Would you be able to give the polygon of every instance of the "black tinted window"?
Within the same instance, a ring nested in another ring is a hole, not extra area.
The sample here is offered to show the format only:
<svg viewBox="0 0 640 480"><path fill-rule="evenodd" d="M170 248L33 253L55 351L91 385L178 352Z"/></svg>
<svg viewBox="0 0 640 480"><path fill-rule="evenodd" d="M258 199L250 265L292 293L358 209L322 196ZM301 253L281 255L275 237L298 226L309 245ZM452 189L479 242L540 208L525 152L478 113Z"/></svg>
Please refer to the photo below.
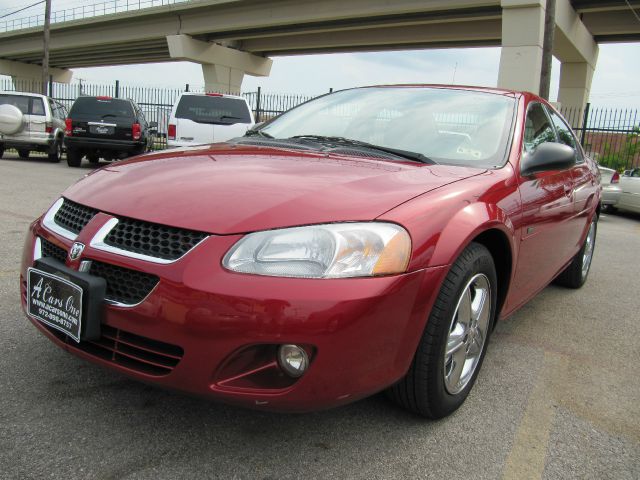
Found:
<svg viewBox="0 0 640 480"><path fill-rule="evenodd" d="M126 118L130 119L134 117L133 110L130 102L126 100L103 97L79 97L74 103L70 112L71 117L79 115L90 116L96 118Z"/></svg>
<svg viewBox="0 0 640 480"><path fill-rule="evenodd" d="M546 142L556 142L556 134L541 104L535 103L530 105L527 114L525 122L524 148L526 152L531 152L539 145Z"/></svg>
<svg viewBox="0 0 640 480"><path fill-rule="evenodd" d="M246 123L251 123L250 113L244 100L231 98L213 96L197 95L183 95L180 100L176 110L176 118L187 119L201 123L218 123L223 124Z"/></svg>

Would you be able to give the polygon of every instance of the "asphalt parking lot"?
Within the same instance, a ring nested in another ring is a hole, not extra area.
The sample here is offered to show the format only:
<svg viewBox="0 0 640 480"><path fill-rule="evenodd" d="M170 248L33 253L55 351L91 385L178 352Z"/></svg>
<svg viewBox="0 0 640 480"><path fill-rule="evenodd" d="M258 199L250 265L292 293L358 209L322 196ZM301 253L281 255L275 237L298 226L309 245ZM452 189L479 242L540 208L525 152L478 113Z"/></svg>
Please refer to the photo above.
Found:
<svg viewBox="0 0 640 480"><path fill-rule="evenodd" d="M62 190L94 167L75 169L36 158L24 161L8 152L0 162L0 240L3 246L0 265L0 479L55 478L109 479L242 478L272 479L291 478L535 478L640 479L640 302L638 275L640 264L640 215L602 215L591 273L585 288L575 291L551 286L496 329L477 384L463 407L449 418L436 422L423 420L393 406L383 394L331 411L301 415L282 415L238 409L144 385L76 358L55 347L26 320L20 307L18 281L22 243L28 224L54 201Z"/></svg>

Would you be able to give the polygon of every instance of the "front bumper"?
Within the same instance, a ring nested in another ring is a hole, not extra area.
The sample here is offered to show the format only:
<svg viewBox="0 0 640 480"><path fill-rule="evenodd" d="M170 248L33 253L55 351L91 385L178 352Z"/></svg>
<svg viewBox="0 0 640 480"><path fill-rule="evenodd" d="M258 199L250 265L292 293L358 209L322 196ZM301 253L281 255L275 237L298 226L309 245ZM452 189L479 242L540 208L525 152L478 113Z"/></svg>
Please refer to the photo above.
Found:
<svg viewBox="0 0 640 480"><path fill-rule="evenodd" d="M220 259L240 237L234 236L210 236L186 255L172 264L160 265L86 247L83 258L119 265L157 275L161 280L141 304L130 307L106 305L103 328L111 337L129 335L176 346L183 351L176 365L168 373L154 374L115 361L117 350L111 359L61 337L36 320L29 318L38 329L58 345L73 354L143 381L248 407L284 411L309 411L337 406L368 396L393 384L408 370L427 318L447 268L439 267L396 276L360 279L317 280L263 277L227 272L220 264ZM292 381L276 368L270 375L250 375L234 381L262 361L267 365L270 346L291 343L307 346L312 356L310 369L300 379ZM25 243L21 274L22 305L26 305L25 270L33 264L36 235L68 250L72 242L50 233L38 221L32 225Z"/></svg>

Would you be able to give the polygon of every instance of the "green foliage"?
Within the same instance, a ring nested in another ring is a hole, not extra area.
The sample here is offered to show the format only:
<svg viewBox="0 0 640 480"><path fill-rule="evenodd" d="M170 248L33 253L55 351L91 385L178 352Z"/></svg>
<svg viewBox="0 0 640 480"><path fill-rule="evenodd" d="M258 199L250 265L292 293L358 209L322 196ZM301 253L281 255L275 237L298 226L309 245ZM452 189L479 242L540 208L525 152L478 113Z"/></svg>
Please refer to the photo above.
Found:
<svg viewBox="0 0 640 480"><path fill-rule="evenodd" d="M624 142L615 152L608 141L604 146L602 154L598 159L598 163L603 166L614 169L620 172L633 166L635 161L640 155L640 126L636 126L630 134L626 135Z"/></svg>

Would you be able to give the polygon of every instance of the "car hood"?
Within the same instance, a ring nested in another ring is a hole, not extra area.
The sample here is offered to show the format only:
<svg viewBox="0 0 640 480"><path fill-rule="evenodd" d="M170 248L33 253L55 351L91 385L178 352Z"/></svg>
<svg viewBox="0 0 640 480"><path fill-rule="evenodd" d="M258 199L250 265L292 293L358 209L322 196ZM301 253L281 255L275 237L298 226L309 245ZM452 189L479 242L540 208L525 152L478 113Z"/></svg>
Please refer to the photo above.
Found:
<svg viewBox="0 0 640 480"><path fill-rule="evenodd" d="M205 147L166 151L115 164L96 170L68 189L63 195L75 202L115 215L217 234L230 234L316 223L371 220L409 199L447 184L482 173L482 169L380 160L267 148L249 148L236 145L214 145Z"/></svg>

